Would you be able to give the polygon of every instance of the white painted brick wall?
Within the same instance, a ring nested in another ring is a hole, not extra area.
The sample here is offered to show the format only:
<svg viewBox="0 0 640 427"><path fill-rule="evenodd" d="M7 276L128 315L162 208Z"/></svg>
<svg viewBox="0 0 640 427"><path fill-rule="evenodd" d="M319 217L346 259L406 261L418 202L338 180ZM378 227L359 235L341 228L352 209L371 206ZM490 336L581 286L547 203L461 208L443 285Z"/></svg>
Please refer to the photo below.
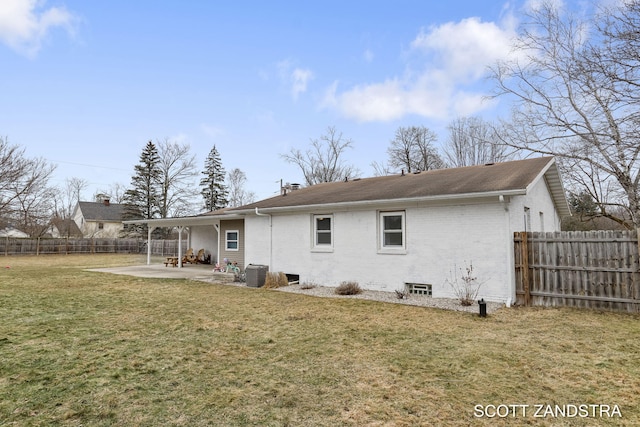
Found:
<svg viewBox="0 0 640 427"><path fill-rule="evenodd" d="M406 282L433 284L433 297L455 297L453 290L446 282L456 272L460 280L460 270L473 263L474 275L482 282L479 296L491 301L505 302L514 297L513 260L513 232L522 230L524 205L529 206L532 212L532 223L537 222L539 210L545 212L545 231L559 230L559 221L549 197L544 198L546 190L534 188L532 195L512 197L505 206L494 199L481 203L446 205L445 203L406 207L406 253L401 255L378 253L378 213L373 210L343 211L337 212L321 211L291 215L272 215L272 231L269 231L269 218L249 216L245 219L246 247L246 263L270 265L270 270L300 275L300 280L326 286L337 286L343 281L356 280L363 288L388 291L403 289ZM333 252L313 252L312 247L313 214L333 214ZM268 252L272 235L272 255Z"/></svg>

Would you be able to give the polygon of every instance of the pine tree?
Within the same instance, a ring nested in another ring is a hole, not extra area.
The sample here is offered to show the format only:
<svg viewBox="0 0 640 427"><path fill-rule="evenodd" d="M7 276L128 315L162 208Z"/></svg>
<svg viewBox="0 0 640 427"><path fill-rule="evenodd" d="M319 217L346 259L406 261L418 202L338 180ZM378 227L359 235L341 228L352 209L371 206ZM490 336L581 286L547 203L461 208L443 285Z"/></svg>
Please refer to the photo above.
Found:
<svg viewBox="0 0 640 427"><path fill-rule="evenodd" d="M202 189L201 193L204 200L204 210L211 211L223 208L227 206L228 202L227 198L228 190L225 184L225 171L223 167L219 153L214 145L205 162L205 170L201 173L206 176L200 180L200 185Z"/></svg>
<svg viewBox="0 0 640 427"><path fill-rule="evenodd" d="M160 160L156 146L150 141L146 145L141 154L139 164L135 166L135 174L131 180L131 188L126 191L124 197L124 202L125 206L123 214L123 220L138 219L151 219L157 217L159 212L158 201L158 191L160 174L159 163ZM147 227L135 227L127 231L144 231Z"/></svg>

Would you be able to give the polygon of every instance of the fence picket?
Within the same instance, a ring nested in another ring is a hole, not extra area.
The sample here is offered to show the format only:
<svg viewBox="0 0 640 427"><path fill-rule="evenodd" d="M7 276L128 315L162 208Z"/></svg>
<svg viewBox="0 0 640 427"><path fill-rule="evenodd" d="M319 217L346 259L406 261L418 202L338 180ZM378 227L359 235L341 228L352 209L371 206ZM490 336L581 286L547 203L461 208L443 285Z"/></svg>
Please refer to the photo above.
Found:
<svg viewBox="0 0 640 427"><path fill-rule="evenodd" d="M0 253L4 252L4 256L16 255L74 254L113 253L147 253L146 240L136 239L102 238L88 239L82 238L78 239L58 238L10 238L0 239ZM178 256L178 240L151 240L152 255L171 256ZM187 241L183 239L182 244L183 252L187 251Z"/></svg>
<svg viewBox="0 0 640 427"><path fill-rule="evenodd" d="M631 311L636 312L640 311L640 272L638 231L597 231L595 232L566 232L544 233L539 232L515 233L514 238L515 259L521 261L516 263L516 292L517 302L525 305L564 306Z"/></svg>

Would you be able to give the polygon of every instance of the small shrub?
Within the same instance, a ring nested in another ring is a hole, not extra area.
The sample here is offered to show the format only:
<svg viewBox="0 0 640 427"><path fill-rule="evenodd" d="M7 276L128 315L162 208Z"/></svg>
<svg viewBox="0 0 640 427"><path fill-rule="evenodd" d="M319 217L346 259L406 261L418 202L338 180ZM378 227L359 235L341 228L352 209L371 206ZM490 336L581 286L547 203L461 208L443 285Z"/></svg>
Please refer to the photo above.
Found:
<svg viewBox="0 0 640 427"><path fill-rule="evenodd" d="M305 290L307 290L315 288L318 285L308 282L304 282L300 285L300 289Z"/></svg>
<svg viewBox="0 0 640 427"><path fill-rule="evenodd" d="M281 272L267 272L266 274L265 283L263 287L269 289L273 289L283 287L288 285L288 280L285 273Z"/></svg>
<svg viewBox="0 0 640 427"><path fill-rule="evenodd" d="M285 273L281 272L279 272L278 275L278 287L282 287L290 285L287 277Z"/></svg>
<svg viewBox="0 0 640 427"><path fill-rule="evenodd" d="M357 282L348 282L344 281L335 289L335 293L339 295L355 295L364 292Z"/></svg>
<svg viewBox="0 0 640 427"><path fill-rule="evenodd" d="M408 291L406 290L395 290L396 296L399 299L407 299L409 295Z"/></svg>
<svg viewBox="0 0 640 427"><path fill-rule="evenodd" d="M452 288L457 298L463 306L471 306L475 301L482 283L479 283L477 277L473 275L473 266L472 263L465 267L465 269L459 268L461 274L459 279L457 273L453 272L451 274L451 280L447 279L446 281Z"/></svg>

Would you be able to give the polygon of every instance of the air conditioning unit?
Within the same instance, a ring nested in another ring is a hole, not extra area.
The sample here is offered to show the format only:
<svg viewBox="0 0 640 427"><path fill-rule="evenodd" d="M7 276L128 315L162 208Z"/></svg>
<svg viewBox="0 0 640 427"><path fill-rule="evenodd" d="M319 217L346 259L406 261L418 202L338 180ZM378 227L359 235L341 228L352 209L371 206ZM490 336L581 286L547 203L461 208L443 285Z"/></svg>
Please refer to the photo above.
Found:
<svg viewBox="0 0 640 427"><path fill-rule="evenodd" d="M245 268L246 279L246 283L248 287L261 287L264 285L266 278L266 274L269 269L267 265L250 264Z"/></svg>

